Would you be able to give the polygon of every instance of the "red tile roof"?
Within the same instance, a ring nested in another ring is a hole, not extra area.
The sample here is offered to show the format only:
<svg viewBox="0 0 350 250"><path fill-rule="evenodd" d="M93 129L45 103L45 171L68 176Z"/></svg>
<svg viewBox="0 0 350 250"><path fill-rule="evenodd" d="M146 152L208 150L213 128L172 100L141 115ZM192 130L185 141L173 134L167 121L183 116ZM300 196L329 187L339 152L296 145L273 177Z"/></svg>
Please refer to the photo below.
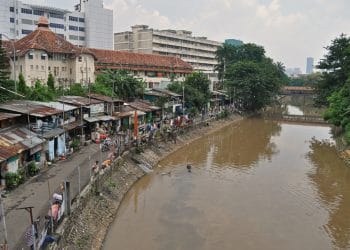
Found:
<svg viewBox="0 0 350 250"><path fill-rule="evenodd" d="M15 43L16 50L19 50L18 55L23 55L32 49L43 50L49 53L60 53L71 54L75 54L80 50L75 46L67 41L62 37L57 35L47 28L39 28L37 29Z"/></svg>
<svg viewBox="0 0 350 250"><path fill-rule="evenodd" d="M66 40L62 37L56 34L46 27L39 27L34 31L29 34L16 42L15 41L16 55L22 56L32 49L42 50L48 53L58 53L69 54L75 56L82 54L90 54L94 56L94 54L86 48L81 48L72 44ZM7 51L10 56L12 56L13 48L11 42L7 41L3 41L3 46Z"/></svg>
<svg viewBox="0 0 350 250"><path fill-rule="evenodd" d="M129 52L108 50L94 49L88 49L93 53L94 53L97 59L96 66L97 69L123 69L139 71L159 71L163 72L186 73L191 73L193 70L192 66L188 63L177 57L148 54L136 53Z"/></svg>

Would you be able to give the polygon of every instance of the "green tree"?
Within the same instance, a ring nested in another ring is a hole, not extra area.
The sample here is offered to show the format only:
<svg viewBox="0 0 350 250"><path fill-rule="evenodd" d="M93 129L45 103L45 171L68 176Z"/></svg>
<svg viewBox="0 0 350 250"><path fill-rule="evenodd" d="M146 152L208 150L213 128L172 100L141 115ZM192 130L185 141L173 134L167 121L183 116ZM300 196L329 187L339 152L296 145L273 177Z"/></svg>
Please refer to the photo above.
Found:
<svg viewBox="0 0 350 250"><path fill-rule="evenodd" d="M201 72L195 72L186 77L185 82L181 83L176 82L169 85L168 89L174 92L182 95L184 85L185 99L185 106L190 109L195 109L196 111L200 111L205 108L210 99L211 95L209 87L210 83L209 79Z"/></svg>
<svg viewBox="0 0 350 250"><path fill-rule="evenodd" d="M343 87L350 75L350 38L343 34L342 34L331 42L331 45L326 47L327 53L321 61L317 67L323 71L322 80L317 83L315 87L317 92L317 103L323 105L328 105L328 97L332 95L333 92L338 91Z"/></svg>
<svg viewBox="0 0 350 250"><path fill-rule="evenodd" d="M135 98L142 98L144 91L145 87L145 83L141 80L136 78L128 72L124 70L120 71L114 70L104 70L97 78L97 83L102 84L108 89L113 89L114 85L114 95L119 98L125 100L129 100Z"/></svg>
<svg viewBox="0 0 350 250"><path fill-rule="evenodd" d="M329 106L325 113L324 118L329 121L336 126L341 127L345 130L345 138L348 144L350 141L350 77L346 82L344 86L338 91L333 92L333 94L328 98Z"/></svg>
<svg viewBox="0 0 350 250"><path fill-rule="evenodd" d="M229 44L225 44L217 49L216 53L216 57L218 61L218 65L216 68L219 74L219 79L223 79L225 71L229 65L236 63L240 61L252 61L261 62L265 57L265 49L261 46L255 45L257 44L248 43L241 46L234 46Z"/></svg>
<svg viewBox="0 0 350 250"><path fill-rule="evenodd" d="M48 75L47 86L50 90L55 90L55 80L52 74L51 75L51 71Z"/></svg>
<svg viewBox="0 0 350 250"><path fill-rule="evenodd" d="M5 50L2 46L2 41L0 38L0 85L4 84L5 81L9 80L9 76L10 72L9 71L9 59Z"/></svg>
<svg viewBox="0 0 350 250"><path fill-rule="evenodd" d="M88 92L88 89L80 84L81 83L74 83L76 84L72 84L69 89L65 91L65 95L76 96L87 96Z"/></svg>
<svg viewBox="0 0 350 250"><path fill-rule="evenodd" d="M240 108L246 111L257 111L270 104L278 93L283 82L283 79L279 67L273 63L271 59L266 58L263 62L247 61L241 61L230 65L225 74L225 85L230 96L236 101Z"/></svg>
<svg viewBox="0 0 350 250"><path fill-rule="evenodd" d="M30 93L27 95L29 100L38 101L42 101L44 102L51 101L55 100L56 96L56 93L54 92L46 86L42 85L40 81L41 80L37 80L34 87L32 87Z"/></svg>
<svg viewBox="0 0 350 250"><path fill-rule="evenodd" d="M20 98L18 96L11 93L12 92L6 91L9 90L15 92L15 87L14 89L15 84L14 81L10 80L8 80L1 83L1 86L3 89L0 89L0 101L1 103L4 102L15 99L16 99Z"/></svg>
<svg viewBox="0 0 350 250"><path fill-rule="evenodd" d="M320 72L316 72L311 74L306 75L302 75L297 77L289 78L288 83L289 86L301 86L316 87L322 79L322 75Z"/></svg>
<svg viewBox="0 0 350 250"><path fill-rule="evenodd" d="M26 84L24 77L22 73L19 74L18 88L18 92L24 95L28 94L29 89Z"/></svg>

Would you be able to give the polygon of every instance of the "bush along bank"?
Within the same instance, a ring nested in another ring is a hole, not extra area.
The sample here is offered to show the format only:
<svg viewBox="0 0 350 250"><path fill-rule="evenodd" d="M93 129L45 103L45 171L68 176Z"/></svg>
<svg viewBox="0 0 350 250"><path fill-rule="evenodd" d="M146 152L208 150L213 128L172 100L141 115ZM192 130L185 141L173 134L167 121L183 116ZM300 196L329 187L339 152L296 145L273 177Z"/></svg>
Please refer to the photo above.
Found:
<svg viewBox="0 0 350 250"><path fill-rule="evenodd" d="M206 134L213 132L231 124L232 122L242 119L239 115L234 114L224 119L216 120L204 121L185 130L180 133L175 140L160 139L150 143L141 149L134 148L124 154L120 157L108 168L99 173L84 190L81 196L75 203L71 214L62 224L57 231L60 236L58 243L52 246L51 249L101 249L106 234L117 213L119 206L128 190L151 168L157 165L159 161L186 144L201 137ZM140 163L146 167L141 168Z"/></svg>

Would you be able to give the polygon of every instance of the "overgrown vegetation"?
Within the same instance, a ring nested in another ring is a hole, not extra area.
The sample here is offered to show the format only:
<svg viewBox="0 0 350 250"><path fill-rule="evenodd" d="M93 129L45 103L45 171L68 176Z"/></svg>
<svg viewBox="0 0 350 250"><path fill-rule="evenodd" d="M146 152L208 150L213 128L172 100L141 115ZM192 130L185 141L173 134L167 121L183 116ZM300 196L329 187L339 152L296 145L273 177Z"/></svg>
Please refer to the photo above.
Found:
<svg viewBox="0 0 350 250"><path fill-rule="evenodd" d="M335 92L340 90L344 86L350 75L350 38L343 34L342 34L331 42L331 45L326 47L327 53L324 57L320 62L317 67L323 71L322 76L322 80L316 85L317 95L317 103L321 105L328 105L329 103L328 98Z"/></svg>
<svg viewBox="0 0 350 250"><path fill-rule="evenodd" d="M17 83L18 87L17 89L19 94L24 95L26 100L40 101L44 101L44 102L56 100L60 95L81 96L86 97L89 93L89 92L118 98L127 100L135 98L142 98L145 88L145 84L142 80L138 79L126 71L118 71L106 70L97 76L96 83L90 85L91 89L87 86L84 86L79 83L71 84L69 88L56 88L54 76L49 72L47 83L42 83L38 79L33 87L28 87L28 86L22 73L19 74ZM5 63L6 59L2 64L1 53L2 53L0 49L0 67L7 67L3 70L0 70L0 85L10 91L15 91L15 85L14 81L9 80L8 67L9 65ZM15 99L20 99L19 97L4 90L0 90L0 102L4 102Z"/></svg>
<svg viewBox="0 0 350 250"><path fill-rule="evenodd" d="M224 82L225 87L229 95L241 110L252 112L258 111L271 103L279 92L282 85L288 83L288 79L284 72L284 67L282 63L274 63L272 59L266 56L264 48L255 44L245 44L241 46L234 46L225 44L217 50L217 58L219 63L217 67L219 74L219 76Z"/></svg>
<svg viewBox="0 0 350 250"><path fill-rule="evenodd" d="M327 53L324 58L319 62L318 68L323 70L321 81L316 85L317 95L317 103L321 105L326 105L328 108L325 113L324 118L333 124L344 129L346 142L350 145L350 38L343 34L339 35L341 36L332 41L330 46L326 47Z"/></svg>
<svg viewBox="0 0 350 250"><path fill-rule="evenodd" d="M33 161L29 163L27 167L29 176L34 176L39 173L40 169L34 161Z"/></svg>
<svg viewBox="0 0 350 250"><path fill-rule="evenodd" d="M185 81L183 83L175 82L169 85L168 88L170 90L181 95L182 95L184 89L185 101L185 107L189 109L193 113L197 113L205 108L210 99L211 95L209 87L210 83L209 79L203 73L199 72L195 72L186 77Z"/></svg>
<svg viewBox="0 0 350 250"><path fill-rule="evenodd" d="M15 188L21 184L24 183L25 178L25 174L23 170L20 170L15 173L11 172L9 172L5 174L6 188L11 190Z"/></svg>

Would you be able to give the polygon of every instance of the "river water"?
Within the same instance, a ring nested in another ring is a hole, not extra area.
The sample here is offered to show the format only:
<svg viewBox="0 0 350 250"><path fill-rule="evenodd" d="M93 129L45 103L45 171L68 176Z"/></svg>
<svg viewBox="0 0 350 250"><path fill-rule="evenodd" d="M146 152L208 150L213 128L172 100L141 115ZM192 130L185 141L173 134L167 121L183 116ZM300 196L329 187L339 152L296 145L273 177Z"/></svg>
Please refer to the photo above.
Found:
<svg viewBox="0 0 350 250"><path fill-rule="evenodd" d="M260 119L245 119L185 146L162 161L153 173L140 180L126 196L106 239L104 249L139 250L175 250L218 249L222 250L245 249L349 249L350 229L350 171L337 156L329 127L321 126L282 123ZM186 164L193 164L192 173L187 172Z"/></svg>

